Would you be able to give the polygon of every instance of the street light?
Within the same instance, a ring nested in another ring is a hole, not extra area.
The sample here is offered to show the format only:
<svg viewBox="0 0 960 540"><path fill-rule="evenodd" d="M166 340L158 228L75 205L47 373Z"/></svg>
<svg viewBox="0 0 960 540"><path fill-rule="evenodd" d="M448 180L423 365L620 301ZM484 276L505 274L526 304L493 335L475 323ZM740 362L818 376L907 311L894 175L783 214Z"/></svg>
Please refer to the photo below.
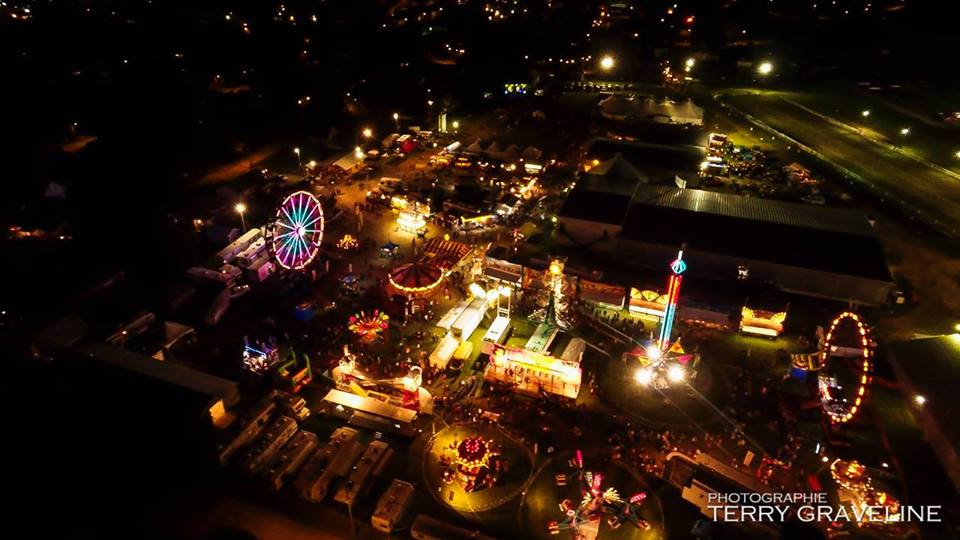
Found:
<svg viewBox="0 0 960 540"><path fill-rule="evenodd" d="M695 60L692 56L685 61L685 70L687 73L691 72L695 64Z"/></svg>
<svg viewBox="0 0 960 540"><path fill-rule="evenodd" d="M958 152L955 152L954 156L956 159L960 159L960 150L956 151Z"/></svg>
<svg viewBox="0 0 960 540"><path fill-rule="evenodd" d="M373 136L373 132L371 128L367 127L362 130L362 136L367 139L369 139Z"/></svg>
<svg viewBox="0 0 960 540"><path fill-rule="evenodd" d="M235 211L240 215L243 231L246 232L246 229L244 215L248 207L242 202L238 202L234 207Z"/></svg>
<svg viewBox="0 0 960 540"><path fill-rule="evenodd" d="M905 127L900 130L900 134L903 136L907 136L910 132L910 128L909 127Z"/></svg>
<svg viewBox="0 0 960 540"><path fill-rule="evenodd" d="M298 161L298 167L302 167L301 156L301 152L299 147L295 147L292 151L296 154Z"/></svg>
<svg viewBox="0 0 960 540"><path fill-rule="evenodd" d="M770 74L773 70L773 64L769 61L761 62L757 68L757 72L761 75L766 75Z"/></svg>
<svg viewBox="0 0 960 540"><path fill-rule="evenodd" d="M615 66L616 62L613 56L609 55L606 55L601 58L600 62L600 66L602 70L607 71L611 71Z"/></svg>
<svg viewBox="0 0 960 540"><path fill-rule="evenodd" d="M392 116L395 122L396 128L398 132L399 130L399 113L395 112L394 112Z"/></svg>
<svg viewBox="0 0 960 540"><path fill-rule="evenodd" d="M868 109L866 109L862 111L861 114L863 117L869 117L871 113L872 112Z"/></svg>
<svg viewBox="0 0 960 540"><path fill-rule="evenodd" d="M459 129L460 125L459 121L453 121L452 124L452 126L455 131ZM957 153L958 157L959 159L960 157L960 152Z"/></svg>
<svg viewBox="0 0 960 540"><path fill-rule="evenodd" d="M918 394L914 396L914 401L917 405L922 406L927 402L926 398L922 395Z"/></svg>

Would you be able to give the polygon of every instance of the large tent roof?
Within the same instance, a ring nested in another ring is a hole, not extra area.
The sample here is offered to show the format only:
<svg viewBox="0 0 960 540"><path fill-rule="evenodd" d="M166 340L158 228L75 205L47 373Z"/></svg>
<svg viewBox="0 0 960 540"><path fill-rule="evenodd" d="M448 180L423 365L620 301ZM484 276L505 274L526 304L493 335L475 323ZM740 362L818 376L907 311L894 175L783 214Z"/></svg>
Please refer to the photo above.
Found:
<svg viewBox="0 0 960 540"><path fill-rule="evenodd" d="M438 267L432 264L423 262L406 263L398 267L391 271L389 278L391 283L396 286L403 289L417 290L421 289L425 290L436 286L443 279L443 271Z"/></svg>

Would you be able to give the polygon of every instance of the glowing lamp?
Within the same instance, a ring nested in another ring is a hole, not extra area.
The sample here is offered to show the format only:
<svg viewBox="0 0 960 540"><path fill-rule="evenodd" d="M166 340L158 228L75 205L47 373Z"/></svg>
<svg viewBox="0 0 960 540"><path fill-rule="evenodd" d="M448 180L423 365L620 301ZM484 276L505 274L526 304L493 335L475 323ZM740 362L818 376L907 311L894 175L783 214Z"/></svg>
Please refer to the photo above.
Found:
<svg viewBox="0 0 960 540"><path fill-rule="evenodd" d="M474 282L468 286L469 291L477 298L486 298L486 292L483 287L478 284Z"/></svg>
<svg viewBox="0 0 960 540"><path fill-rule="evenodd" d="M681 366L677 365L673 365L668 369L667 376L671 382L682 382L685 378L685 371Z"/></svg>

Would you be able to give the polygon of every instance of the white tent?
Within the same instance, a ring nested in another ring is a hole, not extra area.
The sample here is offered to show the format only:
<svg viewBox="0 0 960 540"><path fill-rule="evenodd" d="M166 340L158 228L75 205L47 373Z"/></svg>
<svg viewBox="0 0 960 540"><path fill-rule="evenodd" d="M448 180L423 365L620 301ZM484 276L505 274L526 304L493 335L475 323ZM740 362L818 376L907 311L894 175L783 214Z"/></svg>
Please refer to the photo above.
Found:
<svg viewBox="0 0 960 540"><path fill-rule="evenodd" d="M477 139L471 144L467 147L465 151L469 153L477 154L481 154L484 150L481 144L480 139Z"/></svg>

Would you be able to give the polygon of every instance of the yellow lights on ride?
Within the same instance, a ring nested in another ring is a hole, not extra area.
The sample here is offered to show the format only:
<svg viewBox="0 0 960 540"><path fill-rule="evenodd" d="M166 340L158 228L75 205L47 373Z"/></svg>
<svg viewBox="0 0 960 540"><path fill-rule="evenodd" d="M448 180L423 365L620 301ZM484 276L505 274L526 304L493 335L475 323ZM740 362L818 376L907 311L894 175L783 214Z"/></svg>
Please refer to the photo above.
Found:
<svg viewBox="0 0 960 540"><path fill-rule="evenodd" d="M469 291L477 298L486 298L486 292L484 288L475 282L468 286Z"/></svg>
<svg viewBox="0 0 960 540"><path fill-rule="evenodd" d="M839 424L846 423L854 417L860 408L868 387L872 379L870 374L872 367L872 351L868 329L859 315L851 312L843 312L833 320L826 334L821 355L821 365L826 367L831 351L834 347L834 337L838 325L846 319L850 319L855 324L860 337L860 346L861 366L859 383L852 406L848 407L845 411L838 411L825 406L829 403L834 403L838 400L831 396L824 385L820 384L821 398L824 409L833 424Z"/></svg>

